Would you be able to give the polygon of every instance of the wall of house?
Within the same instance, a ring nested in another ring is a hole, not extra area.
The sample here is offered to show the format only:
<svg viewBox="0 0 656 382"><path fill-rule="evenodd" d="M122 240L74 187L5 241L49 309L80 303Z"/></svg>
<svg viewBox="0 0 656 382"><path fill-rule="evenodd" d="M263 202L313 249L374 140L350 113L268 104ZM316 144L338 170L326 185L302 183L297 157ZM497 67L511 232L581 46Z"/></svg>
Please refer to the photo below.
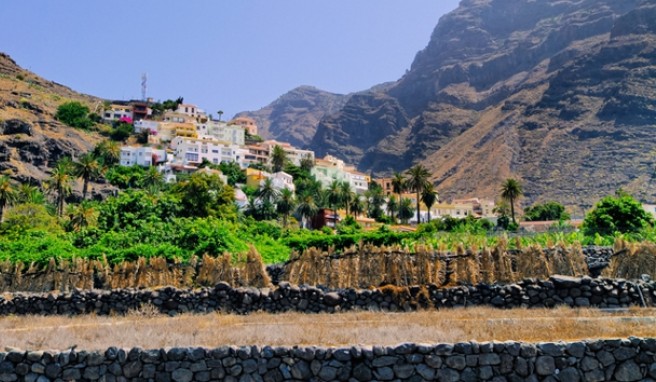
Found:
<svg viewBox="0 0 656 382"><path fill-rule="evenodd" d="M646 381L656 379L656 340L651 338L631 338L623 340L593 340L561 343L485 342L467 342L452 344L418 344L408 343L387 347L366 347L356 346L340 348L306 347L258 347L180 348L144 350L139 348L125 349L109 348L102 352L70 351L58 352L28 352L16 350L0 353L0 381L72 380L141 381L149 380L182 382L219 380L228 381L284 381L288 380L345 381L395 380L414 381L430 380L451 381Z"/></svg>

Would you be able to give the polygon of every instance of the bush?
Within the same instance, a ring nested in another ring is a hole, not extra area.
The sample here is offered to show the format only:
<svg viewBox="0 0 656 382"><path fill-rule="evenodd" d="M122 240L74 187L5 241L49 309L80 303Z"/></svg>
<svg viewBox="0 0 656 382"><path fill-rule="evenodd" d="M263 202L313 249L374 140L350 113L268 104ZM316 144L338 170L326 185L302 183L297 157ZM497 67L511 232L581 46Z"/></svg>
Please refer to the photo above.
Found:
<svg viewBox="0 0 656 382"><path fill-rule="evenodd" d="M525 211L524 219L527 221L552 221L569 220L571 216L565 211L565 207L561 204L556 202L551 201L541 204L536 204L532 206L527 208Z"/></svg>
<svg viewBox="0 0 656 382"><path fill-rule="evenodd" d="M599 201L591 211L586 216L583 223L583 230L585 235L592 236L598 234L602 236L609 236L618 233L637 233L646 228L653 227L654 221L653 217L643 209L642 205L631 196L621 191L615 196L608 196Z"/></svg>
<svg viewBox="0 0 656 382"><path fill-rule="evenodd" d="M72 127L84 129L88 129L94 125L93 121L88 117L89 111L88 107L76 101L67 102L59 106L56 113L55 118L60 121Z"/></svg>

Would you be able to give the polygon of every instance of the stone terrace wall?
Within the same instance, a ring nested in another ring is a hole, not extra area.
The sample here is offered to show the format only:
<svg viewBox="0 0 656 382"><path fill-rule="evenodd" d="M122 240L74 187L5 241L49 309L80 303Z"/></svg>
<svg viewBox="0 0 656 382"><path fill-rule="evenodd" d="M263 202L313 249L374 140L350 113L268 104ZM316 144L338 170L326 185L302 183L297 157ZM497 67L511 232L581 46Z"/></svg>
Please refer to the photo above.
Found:
<svg viewBox="0 0 656 382"><path fill-rule="evenodd" d="M484 305L502 308L525 307L551 307L558 306L616 308L634 305L656 306L656 282L649 280L632 281L584 277L553 276L547 281L528 279L515 284L464 286L442 289L434 285L406 288L386 286L373 290L357 290L353 289L329 290L307 286L295 286L282 282L275 289L263 288L232 288L226 283L219 283L215 287L192 290L167 287L155 290L120 289L107 291L101 290L78 290L65 294L14 294L0 298L0 315L16 314L65 315L94 313L102 315L124 313L148 303L164 314L175 315L180 313L221 311L244 314L257 311L274 312L293 311L311 313L357 310L410 311L421 308L443 308Z"/></svg>
<svg viewBox="0 0 656 382"><path fill-rule="evenodd" d="M224 347L214 349L182 348L147 350L136 348L129 350L111 348L103 352L66 351L61 353L12 351L0 354L0 381L126 381L190 382L195 381L258 381L276 382L288 380L341 381L399 380L416 381L432 380L446 381L653 381L656 377L656 339L631 338L624 340L600 340L565 343L548 343L492 342L482 343L472 342L431 345L404 344L394 347L356 347L333 349L320 348Z"/></svg>

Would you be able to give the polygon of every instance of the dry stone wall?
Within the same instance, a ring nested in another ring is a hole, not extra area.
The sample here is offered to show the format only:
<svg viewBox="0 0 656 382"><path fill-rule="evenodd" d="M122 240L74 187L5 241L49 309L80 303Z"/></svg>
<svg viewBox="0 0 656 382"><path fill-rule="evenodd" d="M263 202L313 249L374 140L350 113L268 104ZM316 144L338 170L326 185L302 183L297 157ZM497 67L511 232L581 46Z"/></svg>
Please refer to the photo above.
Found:
<svg viewBox="0 0 656 382"><path fill-rule="evenodd" d="M275 288L234 288L226 283L220 283L211 288L191 289L178 289L171 287L155 289L77 290L64 294L6 294L0 297L0 315L16 314L63 315L87 314L92 313L101 315L120 314L148 305L165 314L174 315L190 312L200 313L218 311L242 314L259 311L275 313L291 311L311 313L359 310L410 311L421 309L445 308L469 306L491 306L502 308L529 307L533 308L557 306L615 308L631 306L656 306L656 282L647 279L631 281L616 279L581 277L553 276L548 280L527 279L510 285L491 285L461 286L450 288L440 288L434 285L407 287L386 286L370 290L344 289L330 290L309 286L297 286L282 282Z"/></svg>
<svg viewBox="0 0 656 382"><path fill-rule="evenodd" d="M14 350L0 354L0 381L108 381L156 381L160 382L221 381L257 381L276 382L292 380L317 381L389 381L393 380L414 381L654 381L656 377L656 339L631 338L622 340L596 340L568 343L474 342L428 345L406 343L392 347L303 348L261 347L180 348L144 350L137 348L129 350L110 348L103 352L70 351L58 352L27 352Z"/></svg>

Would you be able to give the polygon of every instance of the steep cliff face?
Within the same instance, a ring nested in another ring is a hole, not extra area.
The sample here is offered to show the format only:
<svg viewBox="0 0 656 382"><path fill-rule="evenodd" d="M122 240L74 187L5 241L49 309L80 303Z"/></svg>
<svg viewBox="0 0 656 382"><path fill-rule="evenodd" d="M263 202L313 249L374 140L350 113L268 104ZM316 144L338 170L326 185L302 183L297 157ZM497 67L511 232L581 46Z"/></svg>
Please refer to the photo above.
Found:
<svg viewBox="0 0 656 382"><path fill-rule="evenodd" d="M274 139L291 143L298 147L307 147L314 137L318 123L324 116L339 111L346 103L348 96L326 92L310 86L301 86L285 94L269 105L257 111L240 113L236 116L247 116L256 120L259 130L259 135L267 139Z"/></svg>
<svg viewBox="0 0 656 382"><path fill-rule="evenodd" d="M554 199L584 208L600 197L623 187L646 199L656 198L651 186L654 161L651 154L656 134L656 56L656 0L463 0L458 9L440 19L426 48L417 54L409 72L397 81L375 91L365 92L350 100L337 112L329 113L319 122L311 147L320 154L329 153L358 164L360 170L382 175L404 170L419 162L429 167L443 196L468 195L495 196L503 179L512 176L523 180L527 193L526 204L539 200Z"/></svg>
<svg viewBox="0 0 656 382"><path fill-rule="evenodd" d="M47 177L52 166L63 156L77 156L90 150L101 139L98 135L71 128L54 119L57 107L62 103L71 100L76 100L88 105L92 110L101 104L101 99L77 93L66 87L38 76L21 68L7 55L0 53L0 173L6 174L19 181L37 183Z"/></svg>

